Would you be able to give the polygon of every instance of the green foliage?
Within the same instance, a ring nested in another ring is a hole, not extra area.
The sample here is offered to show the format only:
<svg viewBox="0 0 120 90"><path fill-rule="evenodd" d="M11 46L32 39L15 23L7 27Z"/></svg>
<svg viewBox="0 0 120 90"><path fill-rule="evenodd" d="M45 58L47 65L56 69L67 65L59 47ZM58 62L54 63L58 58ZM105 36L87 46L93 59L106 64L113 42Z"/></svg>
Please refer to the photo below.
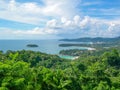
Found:
<svg viewBox="0 0 120 90"><path fill-rule="evenodd" d="M109 66L113 66L117 68L120 68L120 58L119 54L116 49L113 49L112 51L108 53L109 52L104 53L103 58L103 59Z"/></svg>
<svg viewBox="0 0 120 90"><path fill-rule="evenodd" d="M119 90L120 88L120 54L117 50L113 50L110 52L106 52L102 55L96 55L84 57L81 57L73 61L67 60L62 59L55 55L51 55L39 52L27 51L23 50L21 51L7 51L6 53L0 52L0 90Z"/></svg>

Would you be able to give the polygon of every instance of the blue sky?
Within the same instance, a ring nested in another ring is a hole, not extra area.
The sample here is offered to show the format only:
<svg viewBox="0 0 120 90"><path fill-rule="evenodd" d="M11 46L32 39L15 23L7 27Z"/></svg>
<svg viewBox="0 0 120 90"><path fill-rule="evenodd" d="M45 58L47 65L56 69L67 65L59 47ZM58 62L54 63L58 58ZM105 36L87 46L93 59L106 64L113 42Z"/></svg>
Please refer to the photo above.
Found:
<svg viewBox="0 0 120 90"><path fill-rule="evenodd" d="M115 37L120 36L120 0L0 0L0 39L53 39L58 38L56 39L63 38L68 38L89 37Z"/></svg>

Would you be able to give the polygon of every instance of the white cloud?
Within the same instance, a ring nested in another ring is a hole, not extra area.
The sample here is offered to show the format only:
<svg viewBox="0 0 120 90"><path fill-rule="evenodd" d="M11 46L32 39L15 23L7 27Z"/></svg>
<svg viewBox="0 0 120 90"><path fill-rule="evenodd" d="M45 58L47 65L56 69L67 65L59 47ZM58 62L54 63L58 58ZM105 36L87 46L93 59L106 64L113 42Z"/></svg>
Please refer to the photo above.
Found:
<svg viewBox="0 0 120 90"><path fill-rule="evenodd" d="M95 1L93 2L84 2L83 1L82 6L88 6L95 5L99 5L103 3L100 1Z"/></svg>
<svg viewBox="0 0 120 90"><path fill-rule="evenodd" d="M59 37L60 36L65 37L74 36L78 37L89 36L96 37L101 36L105 37L110 36L119 36L120 34L120 23L119 25L120 19L108 20L103 19L93 18L89 16L83 16L79 14L83 13L76 8L76 7L79 3L80 5L81 0L72 0L42 0L44 4L45 5L40 5L37 3L33 2L21 3L17 2L17 0L9 0L9 2L6 1L8 0L0 0L0 18L7 20L15 21L30 24L34 24L39 26L40 24L47 23L42 27L37 27L33 29L29 30L16 30L5 28L1 28L0 31L0 37L4 37L18 38L22 38L26 37L26 38L30 37L29 38L35 37L34 38ZM101 8L101 12L105 12L107 13L115 11L115 13L120 13L117 11L114 10L116 9L109 9L108 12L104 9L102 10ZM93 4L91 3L83 3L87 6Z"/></svg>
<svg viewBox="0 0 120 90"><path fill-rule="evenodd" d="M58 20L54 19L47 22L47 27L56 27L57 23L57 21Z"/></svg>
<svg viewBox="0 0 120 90"><path fill-rule="evenodd" d="M49 24L49 28L50 26L51 25L52 28L57 30L58 31L58 34L62 35L62 34L67 36L71 36L73 35L74 37L76 33L76 37L81 37L85 36L90 37L88 36L93 37L112 37L119 36L120 34L120 26L119 22L120 20L106 20L102 19L92 18L88 16L84 16L83 18L79 18L81 17L77 15L73 17L73 19L64 18L62 17L60 21L56 20L52 20L52 23L54 22L54 25L52 24ZM59 30L58 30L55 28L58 27L61 29Z"/></svg>
<svg viewBox="0 0 120 90"><path fill-rule="evenodd" d="M51 18L49 17L54 18L58 18L63 16L67 17L71 17L71 16L75 15L74 10L76 13L77 9L76 11L76 5L78 4L74 3L78 0L76 0L72 3L71 1L73 0L43 0L44 5L39 5L38 3L30 2L24 3L20 3L15 0L11 0L8 2L5 0L1 0L0 3L0 9L4 9L2 10L0 10L0 18L14 21L26 23L30 24L34 24L39 25L39 24L44 22L44 23L48 21Z"/></svg>
<svg viewBox="0 0 120 90"><path fill-rule="evenodd" d="M33 28L32 30L15 30L7 28L0 28L0 39L4 38L5 39L40 39L38 38L44 39L48 37L50 38L48 39L54 38L52 37L57 38L59 37L56 36L58 32L56 30L48 28L43 28L35 27L37 28Z"/></svg>
<svg viewBox="0 0 120 90"><path fill-rule="evenodd" d="M75 24L78 24L79 23L81 19L79 15L75 15L77 16L74 16L73 21L74 19Z"/></svg>
<svg viewBox="0 0 120 90"><path fill-rule="evenodd" d="M112 37L119 36L120 34L120 24L118 19L118 21L116 20L106 20L102 19L92 18L88 16L84 16L83 18L80 18L80 16L76 15L71 19L66 18L62 18L59 20L55 19L49 20L50 21L46 22L46 26L44 27L37 27L30 30L14 30L5 28L1 28L0 31L0 37L5 37L6 35L6 37L10 36L8 37L25 38L45 38L49 36L49 40L51 36L53 38L67 37L71 37L71 36L75 38L76 37L90 37L88 36L93 37Z"/></svg>
<svg viewBox="0 0 120 90"><path fill-rule="evenodd" d="M68 20L64 17L62 17L61 20L62 23L64 23Z"/></svg>
<svg viewBox="0 0 120 90"><path fill-rule="evenodd" d="M48 35L53 34L51 35L57 34L57 31L52 29L46 28L44 29L42 28L37 27L31 30L27 30L23 31L24 30L20 30L10 31L14 34L16 34L21 35L19 34L24 35Z"/></svg>

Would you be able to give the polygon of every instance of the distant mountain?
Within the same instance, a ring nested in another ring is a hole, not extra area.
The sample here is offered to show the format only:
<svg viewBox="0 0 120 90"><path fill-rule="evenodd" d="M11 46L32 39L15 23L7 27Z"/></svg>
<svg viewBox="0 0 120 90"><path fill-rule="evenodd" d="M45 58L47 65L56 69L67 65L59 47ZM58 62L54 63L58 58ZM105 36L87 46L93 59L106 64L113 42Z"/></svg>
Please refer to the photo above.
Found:
<svg viewBox="0 0 120 90"><path fill-rule="evenodd" d="M62 39L59 41L63 41L74 42L117 42L115 41L120 42L120 35L119 37L111 38L107 38L99 37L93 38L87 37L83 38L71 39Z"/></svg>

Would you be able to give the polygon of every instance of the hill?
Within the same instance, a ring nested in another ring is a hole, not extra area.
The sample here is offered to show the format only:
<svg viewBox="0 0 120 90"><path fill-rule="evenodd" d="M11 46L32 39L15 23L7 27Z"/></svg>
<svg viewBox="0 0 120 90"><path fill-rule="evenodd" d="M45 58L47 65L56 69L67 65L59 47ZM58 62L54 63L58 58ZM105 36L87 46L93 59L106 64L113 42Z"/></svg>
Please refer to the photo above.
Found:
<svg viewBox="0 0 120 90"><path fill-rule="evenodd" d="M120 41L120 35L119 37L109 38L98 37L94 38L87 37L83 38L71 39L62 39L59 41L65 41L72 42L70 41L75 42L116 42Z"/></svg>

